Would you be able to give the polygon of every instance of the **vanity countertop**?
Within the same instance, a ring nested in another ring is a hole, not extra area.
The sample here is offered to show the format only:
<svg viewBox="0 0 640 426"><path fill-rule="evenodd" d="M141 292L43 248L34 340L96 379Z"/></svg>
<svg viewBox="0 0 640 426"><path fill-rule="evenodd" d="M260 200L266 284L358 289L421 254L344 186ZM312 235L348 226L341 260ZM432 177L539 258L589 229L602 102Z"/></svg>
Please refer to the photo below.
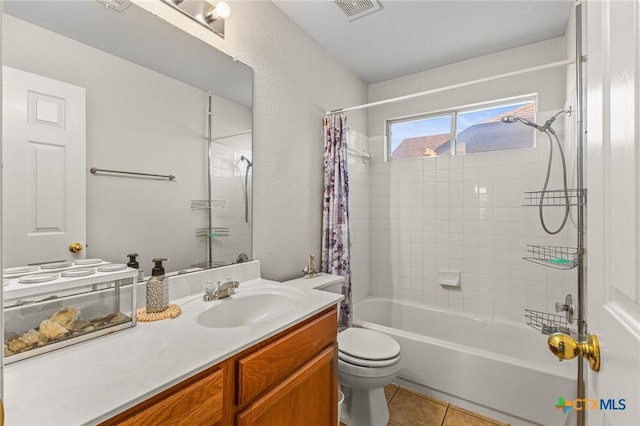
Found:
<svg viewBox="0 0 640 426"><path fill-rule="evenodd" d="M300 288L305 295L293 310L275 319L248 327L222 328L209 328L197 324L197 316L207 308L226 301L202 302L202 292L171 301L182 308L183 314L174 319L147 323L140 322L134 327L11 364L4 367L4 396L6 425L30 425L64 426L99 423L271 336L276 334L338 302L343 296L327 292ZM262 279L243 280L238 291L256 286L281 284Z"/></svg>

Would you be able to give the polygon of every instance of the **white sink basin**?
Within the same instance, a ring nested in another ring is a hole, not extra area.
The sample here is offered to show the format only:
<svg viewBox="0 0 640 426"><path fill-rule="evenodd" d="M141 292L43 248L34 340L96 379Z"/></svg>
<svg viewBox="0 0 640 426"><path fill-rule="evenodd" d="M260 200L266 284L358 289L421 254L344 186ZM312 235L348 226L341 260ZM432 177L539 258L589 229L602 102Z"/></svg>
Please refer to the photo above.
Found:
<svg viewBox="0 0 640 426"><path fill-rule="evenodd" d="M273 320L295 309L304 294L297 289L284 287L257 287L243 288L236 289L236 294L224 299L214 302L215 304L207 309L198 316L197 321L200 325L211 328L227 328L251 326Z"/></svg>

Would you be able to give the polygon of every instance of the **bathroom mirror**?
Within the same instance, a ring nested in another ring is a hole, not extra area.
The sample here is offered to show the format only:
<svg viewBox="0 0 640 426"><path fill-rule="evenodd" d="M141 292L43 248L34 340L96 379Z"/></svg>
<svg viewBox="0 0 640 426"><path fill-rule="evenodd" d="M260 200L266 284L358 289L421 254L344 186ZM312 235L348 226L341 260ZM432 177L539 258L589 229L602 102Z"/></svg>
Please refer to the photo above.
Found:
<svg viewBox="0 0 640 426"><path fill-rule="evenodd" d="M120 13L96 1L4 1L3 28L3 249L4 268L82 258L126 264L128 253L138 253L140 266L149 276L154 256L167 258L166 271L189 271L251 259L252 95L253 73L252 69L132 3Z"/></svg>

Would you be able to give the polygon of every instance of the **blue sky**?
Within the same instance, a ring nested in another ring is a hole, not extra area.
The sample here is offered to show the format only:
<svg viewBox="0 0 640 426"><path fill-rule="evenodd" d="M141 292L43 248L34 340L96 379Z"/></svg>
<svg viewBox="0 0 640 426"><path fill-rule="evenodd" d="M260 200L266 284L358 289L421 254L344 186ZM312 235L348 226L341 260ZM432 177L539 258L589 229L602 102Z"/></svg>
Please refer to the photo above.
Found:
<svg viewBox="0 0 640 426"><path fill-rule="evenodd" d="M412 137L450 133L451 128L450 115L428 118L392 124L392 134L390 138L390 143L392 153L404 139ZM496 116L504 115L508 112L519 107L524 104L502 106L488 109L476 110L458 113L457 118L457 131L460 132L475 124L479 123Z"/></svg>

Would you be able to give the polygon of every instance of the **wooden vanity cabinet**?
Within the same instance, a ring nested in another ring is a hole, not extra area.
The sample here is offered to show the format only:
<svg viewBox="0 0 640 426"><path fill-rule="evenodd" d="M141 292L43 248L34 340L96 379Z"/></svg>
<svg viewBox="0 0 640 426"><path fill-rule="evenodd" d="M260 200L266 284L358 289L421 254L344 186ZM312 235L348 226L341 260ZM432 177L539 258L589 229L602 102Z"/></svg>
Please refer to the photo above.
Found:
<svg viewBox="0 0 640 426"><path fill-rule="evenodd" d="M299 425L312 426L337 426L337 310L334 306L276 335L261 342L103 423L104 426L121 425L172 425L271 426Z"/></svg>

